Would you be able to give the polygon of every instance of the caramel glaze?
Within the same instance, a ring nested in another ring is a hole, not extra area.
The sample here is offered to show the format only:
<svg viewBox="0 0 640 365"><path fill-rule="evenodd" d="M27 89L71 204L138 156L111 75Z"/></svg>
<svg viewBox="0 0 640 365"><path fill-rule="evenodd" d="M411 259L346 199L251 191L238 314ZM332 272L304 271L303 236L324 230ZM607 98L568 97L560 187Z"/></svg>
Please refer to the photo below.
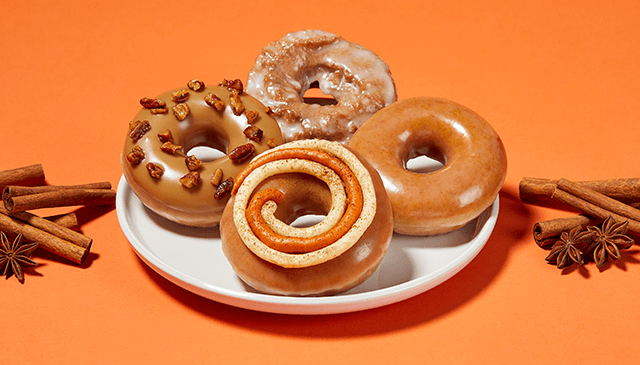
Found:
<svg viewBox="0 0 640 365"><path fill-rule="evenodd" d="M507 166L506 154L501 140L493 128L480 116L466 107L450 101L436 98L423 97L399 101L385 108L370 118L354 135L349 146L363 155L380 173L393 207L394 229L397 233L411 235L431 235L445 233L457 229L478 216L493 203L505 179ZM430 173L416 173L406 169L407 161L421 155L426 155L443 163L443 167Z"/></svg>
<svg viewBox="0 0 640 365"><path fill-rule="evenodd" d="M377 209L372 223L357 243L341 255L322 264L303 268L285 268L265 261L254 254L245 246L237 232L233 218L233 205L234 197L232 197L223 214L220 229L223 251L237 275L248 285L261 292L271 294L296 296L329 295L346 291L363 282L373 274L381 262L388 248L393 232L393 224L390 203L379 175L371 165L358 156L370 173L376 190ZM312 176L296 173L271 176L259 185L255 192L269 188L276 188L284 192L285 198L283 203L278 205L276 216L288 225L299 217L309 214L327 215L331 205L331 194L326 184Z"/></svg>
<svg viewBox="0 0 640 365"><path fill-rule="evenodd" d="M143 109L136 115L134 120L149 121L151 128L141 139L135 142L127 135L121 157L125 178L132 189L145 206L163 217L184 225L203 227L215 226L219 223L224 207L228 200L228 196L220 200L213 199L216 188L210 181L212 175L219 167L223 172L223 180L236 176L249 161L239 164L232 162L228 157L228 153L238 146L251 143L256 147L254 156L268 149L267 142L268 138L275 138L277 145L282 143L281 133L275 120L266 114L266 107L254 98L245 93L240 96L246 110L259 112L259 117L251 124L263 130L263 136L260 142L250 141L242 131L248 126L246 115L235 116L230 107L229 90L219 86L207 86L204 90L198 91L188 90L190 95L186 103L191 111L185 120L179 121L170 109L177 103L171 101L171 94L178 89L171 90L160 95L156 98L167 103L168 114L151 114L150 109ZM201 182L193 188L186 188L179 182L180 178L189 172L185 164L186 152L197 146L206 146L227 153L224 157L203 164L199 170ZM162 143L157 135L168 129L172 132L174 143L183 147L173 155L160 150ZM134 166L125 158L135 145L139 145L145 153L145 159L138 165ZM211 91L225 103L225 110L219 111L205 103L204 98ZM157 163L165 169L160 179L155 179L150 176L145 166L150 162Z"/></svg>

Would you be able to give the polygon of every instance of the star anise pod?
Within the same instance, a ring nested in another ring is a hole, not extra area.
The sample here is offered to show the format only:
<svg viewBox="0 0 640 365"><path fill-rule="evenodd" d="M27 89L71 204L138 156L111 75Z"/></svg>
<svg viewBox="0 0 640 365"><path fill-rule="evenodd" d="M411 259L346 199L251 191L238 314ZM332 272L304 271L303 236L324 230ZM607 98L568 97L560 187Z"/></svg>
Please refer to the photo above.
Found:
<svg viewBox="0 0 640 365"><path fill-rule="evenodd" d="M545 260L550 264L557 265L558 269L563 269L568 267L575 263L581 266L584 262L581 250L578 246L587 240L591 234L589 231L582 231L580 225L569 232L562 232L560 239L552 246L551 251Z"/></svg>
<svg viewBox="0 0 640 365"><path fill-rule="evenodd" d="M14 273L16 277L21 283L24 283L23 267L33 267L37 265L37 263L30 259L31 254L35 251L38 245L37 243L22 243L22 233L18 234L13 243L9 243L8 239L4 232L0 232L0 238L1 242L0 251L0 273L8 278Z"/></svg>
<svg viewBox="0 0 640 365"><path fill-rule="evenodd" d="M617 223L610 215L601 225L601 227L595 226L588 226L587 230L592 233L592 243L585 249L585 254L592 254L597 267L599 268L605 264L609 258L616 260L621 258L620 249L628 249L634 244L634 240L626 235L627 232L628 220Z"/></svg>

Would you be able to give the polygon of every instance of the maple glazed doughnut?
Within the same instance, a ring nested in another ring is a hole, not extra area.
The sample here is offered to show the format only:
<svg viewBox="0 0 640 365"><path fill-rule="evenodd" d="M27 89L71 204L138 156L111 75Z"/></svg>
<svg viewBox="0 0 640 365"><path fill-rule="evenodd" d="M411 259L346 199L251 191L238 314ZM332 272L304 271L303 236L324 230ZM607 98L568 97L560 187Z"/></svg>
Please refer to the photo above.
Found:
<svg viewBox="0 0 640 365"><path fill-rule="evenodd" d="M359 45L345 40L341 37L321 30L306 30L290 33L265 47L249 74L246 90L270 108L271 113L280 125L285 142L301 139L317 138L337 141L346 143L359 126L375 112L396 101L396 89L387 64L373 52ZM303 97L308 88L317 86L325 94L333 96L338 104L332 105L306 104Z"/></svg>
<svg viewBox="0 0 640 365"><path fill-rule="evenodd" d="M266 152L257 157L239 174L233 194L223 213L220 230L223 251L236 274L248 285L263 293L294 296L327 295L349 290L369 278L380 264L387 250L393 231L391 208L382 180L369 163L338 142L314 139L287 143ZM309 214L324 216L323 220L309 227L296 227L290 224L298 218Z"/></svg>
<svg viewBox="0 0 640 365"><path fill-rule="evenodd" d="M507 164L506 154L501 140L493 128L480 116L466 107L444 99L424 97L399 101L377 113L366 122L351 139L349 146L358 152L376 168L382 177L393 208L394 232L410 235L431 235L445 233L457 229L478 216L493 203L505 179ZM406 168L407 161L419 156L427 156L444 164L440 169L427 173L412 172Z"/></svg>
<svg viewBox="0 0 640 365"><path fill-rule="evenodd" d="M130 123L121 158L125 178L133 191L144 205L156 213L172 221L189 226L208 227L217 225L221 218L224 207L228 201L235 177L255 155L282 143L282 136L276 121L266 114L264 105L243 91L242 82L238 80L231 81L225 80L218 85L209 86L198 80L190 80L186 87L168 91L154 99L144 98L140 100L143 108ZM188 155L189 151L198 146L205 146L226 153L223 157L210 161L202 161L193 155Z"/></svg>

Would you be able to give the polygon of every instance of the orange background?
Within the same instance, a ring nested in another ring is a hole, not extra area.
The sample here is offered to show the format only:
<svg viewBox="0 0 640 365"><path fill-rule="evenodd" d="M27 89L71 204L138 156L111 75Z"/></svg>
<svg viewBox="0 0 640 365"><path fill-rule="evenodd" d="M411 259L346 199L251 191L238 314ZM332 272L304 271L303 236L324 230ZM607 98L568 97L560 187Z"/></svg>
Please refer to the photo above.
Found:
<svg viewBox="0 0 640 365"><path fill-rule="evenodd" d="M195 77L212 83L224 78L245 78L263 46L291 31L319 27L376 51L392 70L400 99L418 96L438 96L461 103L482 115L500 133L508 153L509 171L501 196L500 213L494 233L478 257L453 278L427 292L397 304L356 313L321 316L288 316L247 311L206 300L165 280L137 258L118 225L115 210L79 209L83 232L94 239L91 256L81 268L40 250L33 258L40 266L27 274L24 286L14 279L0 281L0 360L4 363L257 363L482 363L632 363L636 361L640 295L640 256L637 244L623 254L623 259L600 270L593 264L563 272L545 263L546 253L532 241L531 226L537 221L574 213L520 203L516 186L524 176L583 180L638 176L640 149L640 3L633 1L405 1L325 1L309 5L300 1L222 1L3 1L0 13L0 89L2 93L0 170L41 163L50 184L75 184L107 180L116 186L121 174L119 156L128 123L140 107L137 101L181 85Z"/></svg>

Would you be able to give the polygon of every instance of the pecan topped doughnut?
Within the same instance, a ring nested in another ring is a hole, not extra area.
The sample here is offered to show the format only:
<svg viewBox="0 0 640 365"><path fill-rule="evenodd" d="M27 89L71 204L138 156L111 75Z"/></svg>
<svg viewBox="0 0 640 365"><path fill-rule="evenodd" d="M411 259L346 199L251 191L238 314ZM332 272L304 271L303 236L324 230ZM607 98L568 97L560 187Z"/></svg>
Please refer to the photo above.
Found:
<svg viewBox="0 0 640 365"><path fill-rule="evenodd" d="M179 224L203 227L214 226L218 224L234 184L234 178L255 155L282 143L281 133L275 120L266 114L264 105L244 92L241 80L224 81L219 85L209 86L198 80L191 80L186 86L163 93L156 98L144 98L139 101L143 107L130 124L121 157L125 179L142 203L156 213ZM213 161L199 159L189 152L195 147L204 146L226 153Z"/></svg>
<svg viewBox="0 0 640 365"><path fill-rule="evenodd" d="M247 92L269 107L272 115L280 125L285 142L301 139L319 138L346 143L359 126L375 112L396 101L396 89L388 67L375 53L355 43L349 42L336 35L319 30L305 30L287 34L281 39L270 44L263 49L248 77ZM306 91L317 84L322 92L335 98L337 105L306 104L303 98Z"/></svg>

